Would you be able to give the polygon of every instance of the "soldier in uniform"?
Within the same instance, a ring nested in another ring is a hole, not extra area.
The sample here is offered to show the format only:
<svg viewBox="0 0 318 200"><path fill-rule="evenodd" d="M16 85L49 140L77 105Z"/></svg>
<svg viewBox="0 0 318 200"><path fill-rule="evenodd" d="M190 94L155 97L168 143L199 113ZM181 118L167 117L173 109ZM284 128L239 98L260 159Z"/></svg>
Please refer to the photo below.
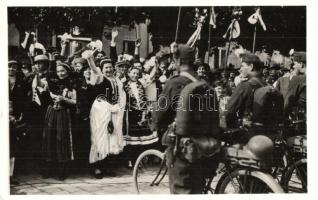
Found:
<svg viewBox="0 0 318 200"><path fill-rule="evenodd" d="M288 88L284 97L284 106L285 112L289 112L293 106L297 105L298 106L306 106L306 52L295 52L293 55L293 63L294 61L293 70L293 75L290 79L289 83Z"/></svg>
<svg viewBox="0 0 318 200"><path fill-rule="evenodd" d="M153 117L153 129L158 131L159 133L164 133L168 126L174 122L176 115L176 109L175 107L178 101L179 95L184 87L193 81L189 78L190 75L194 79L200 80L194 69L193 63L195 59L195 50L187 45L179 45L178 50L180 65L177 65L177 69L180 73L180 75L172 76L166 83L155 107ZM170 193L177 194L197 194L201 193L205 183L205 171L203 170L206 166L201 160L199 161L189 162L182 157L184 157L183 152L174 153L174 147L170 144L166 150L167 160L167 164L169 168L169 179ZM188 77L182 76L182 73L187 73ZM210 167L209 174L212 171ZM194 132L192 136L196 135Z"/></svg>
<svg viewBox="0 0 318 200"><path fill-rule="evenodd" d="M247 53L245 54L241 54L241 61L242 59L241 69L247 72L248 79L243 81L237 85L228 103L228 109L226 117L226 123L229 128L236 128L242 124L239 123L239 119L243 119L243 123L248 123L243 125L251 126L251 118L250 120L252 109L253 103L251 99L255 90L265 85L261 77L261 68L260 59L254 54Z"/></svg>
<svg viewBox="0 0 318 200"><path fill-rule="evenodd" d="M294 65L291 67L293 68L292 75L289 82L284 98L284 113L286 118L290 118L293 120L306 120L306 52L295 52L293 55L293 61ZM306 121L304 122L295 124L294 130L289 130L289 134L296 134L294 135L302 134L306 134L307 131L306 126Z"/></svg>

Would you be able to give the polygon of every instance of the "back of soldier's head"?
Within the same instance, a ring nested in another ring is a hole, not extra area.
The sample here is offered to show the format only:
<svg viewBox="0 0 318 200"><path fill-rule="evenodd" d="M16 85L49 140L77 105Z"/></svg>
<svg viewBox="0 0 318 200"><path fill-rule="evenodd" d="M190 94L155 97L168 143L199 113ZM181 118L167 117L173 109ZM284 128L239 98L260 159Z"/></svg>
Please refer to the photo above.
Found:
<svg viewBox="0 0 318 200"><path fill-rule="evenodd" d="M193 48L186 44L179 44L178 47L177 54L180 61L180 65L185 65L192 66L195 60L195 52L194 48Z"/></svg>

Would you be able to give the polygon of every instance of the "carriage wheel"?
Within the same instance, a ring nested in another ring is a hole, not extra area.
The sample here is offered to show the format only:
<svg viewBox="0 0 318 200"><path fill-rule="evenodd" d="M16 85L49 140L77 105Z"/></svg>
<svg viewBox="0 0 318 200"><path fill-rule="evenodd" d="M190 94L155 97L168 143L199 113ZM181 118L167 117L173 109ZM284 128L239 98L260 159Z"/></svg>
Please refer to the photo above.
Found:
<svg viewBox="0 0 318 200"><path fill-rule="evenodd" d="M284 193L284 190L282 188L275 180L271 175L256 170L246 169L238 169L231 172L226 173L222 176L217 184L215 192L216 194L220 194L251 193Z"/></svg>
<svg viewBox="0 0 318 200"><path fill-rule="evenodd" d="M167 172L168 168L166 166L164 153L153 149L151 149L144 152L138 157L133 170L134 183L137 194L169 194L169 185Z"/></svg>

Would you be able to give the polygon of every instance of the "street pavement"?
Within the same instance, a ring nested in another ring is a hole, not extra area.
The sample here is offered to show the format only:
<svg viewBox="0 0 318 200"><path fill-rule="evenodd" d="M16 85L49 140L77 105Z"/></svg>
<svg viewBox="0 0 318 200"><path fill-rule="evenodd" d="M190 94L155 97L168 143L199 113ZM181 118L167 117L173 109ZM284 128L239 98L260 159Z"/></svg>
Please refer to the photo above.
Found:
<svg viewBox="0 0 318 200"><path fill-rule="evenodd" d="M137 194L134 184L133 175L133 170L125 167L120 167L115 169L116 176L106 176L102 179L96 179L86 170L80 173L70 173L64 181L60 181L56 178L43 179L40 174L19 174L14 179L20 183L17 185L11 184L10 189L10 194L13 195L116 195ZM149 180L154 179L154 173L144 175L143 178L139 179L141 183L142 194L169 194L168 183L168 176L166 175L159 187L149 187ZM220 173L213 179L212 188L215 188L217 182L221 175ZM296 177L292 178L296 180Z"/></svg>
<svg viewBox="0 0 318 200"><path fill-rule="evenodd" d="M121 168L116 170L116 177L107 177L107 176L102 179L96 179L91 175L88 172L83 174L70 174L64 181L60 181L54 178L43 179L40 175L20 175L15 178L19 183L19 185L11 185L10 189L11 189L10 193L14 195L14 194L47 195L65 195L69 194L82 195L95 195L118 194L134 194L133 178L131 169Z"/></svg>
<svg viewBox="0 0 318 200"><path fill-rule="evenodd" d="M135 189L132 169L124 168L115 169L116 176L111 177L107 176L102 179L96 179L88 173L75 174L71 174L63 181L53 178L44 179L38 174L18 175L15 179L20 183L17 185L10 185L10 193L13 195L108 195L112 194L114 195L137 194ZM166 180L163 187L150 191L152 195L153 194L168 194L168 184Z"/></svg>

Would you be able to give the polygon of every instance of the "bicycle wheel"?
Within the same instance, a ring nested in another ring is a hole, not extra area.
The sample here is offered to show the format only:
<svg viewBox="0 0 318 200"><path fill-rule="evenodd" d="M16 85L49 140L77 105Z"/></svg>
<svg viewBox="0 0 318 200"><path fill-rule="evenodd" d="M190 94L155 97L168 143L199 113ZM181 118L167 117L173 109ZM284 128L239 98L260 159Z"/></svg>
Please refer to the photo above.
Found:
<svg viewBox="0 0 318 200"><path fill-rule="evenodd" d="M166 166L165 162L164 153L153 149L151 149L144 152L138 157L133 170L133 174L135 187L137 194L169 194L169 185L167 172L168 168Z"/></svg>
<svg viewBox="0 0 318 200"><path fill-rule="evenodd" d="M307 159L302 159L289 166L287 170L284 174L282 178L281 184L285 191L285 192L290 193L307 193Z"/></svg>
<svg viewBox="0 0 318 200"><path fill-rule="evenodd" d="M216 187L215 193L218 194L252 193L284 193L284 190L282 188L275 180L270 174L264 173L260 171L248 169L238 169L231 172L225 173L219 180Z"/></svg>

